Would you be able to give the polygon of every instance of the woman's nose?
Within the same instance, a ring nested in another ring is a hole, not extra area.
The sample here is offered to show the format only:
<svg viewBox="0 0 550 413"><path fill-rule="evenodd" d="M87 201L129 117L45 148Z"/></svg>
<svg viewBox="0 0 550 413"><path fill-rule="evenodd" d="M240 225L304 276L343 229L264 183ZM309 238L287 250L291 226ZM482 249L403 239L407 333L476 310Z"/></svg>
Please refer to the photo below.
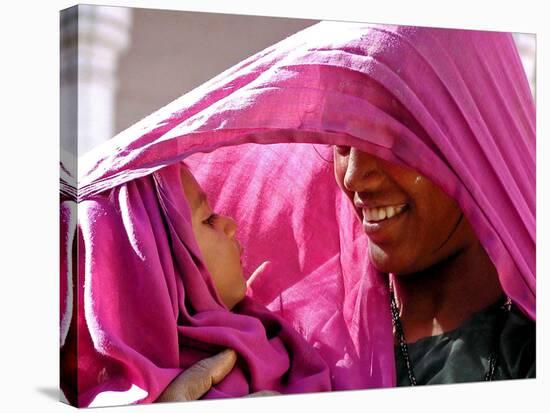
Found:
<svg viewBox="0 0 550 413"><path fill-rule="evenodd" d="M347 167L344 178L344 185L347 190L351 192L365 192L371 190L375 190L380 184L383 179L383 175L380 168L379 159L372 155L354 148L351 148L348 157Z"/></svg>

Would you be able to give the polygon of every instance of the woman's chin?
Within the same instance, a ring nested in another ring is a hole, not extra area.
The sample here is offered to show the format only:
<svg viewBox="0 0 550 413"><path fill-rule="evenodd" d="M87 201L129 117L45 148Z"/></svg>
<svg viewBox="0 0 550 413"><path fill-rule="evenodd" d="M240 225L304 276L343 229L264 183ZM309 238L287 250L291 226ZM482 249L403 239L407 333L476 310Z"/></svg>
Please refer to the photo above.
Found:
<svg viewBox="0 0 550 413"><path fill-rule="evenodd" d="M395 253L390 248L383 248L371 242L369 245L369 257L373 266L379 271L383 273L394 273L399 274L407 272L408 266L403 261L403 255Z"/></svg>

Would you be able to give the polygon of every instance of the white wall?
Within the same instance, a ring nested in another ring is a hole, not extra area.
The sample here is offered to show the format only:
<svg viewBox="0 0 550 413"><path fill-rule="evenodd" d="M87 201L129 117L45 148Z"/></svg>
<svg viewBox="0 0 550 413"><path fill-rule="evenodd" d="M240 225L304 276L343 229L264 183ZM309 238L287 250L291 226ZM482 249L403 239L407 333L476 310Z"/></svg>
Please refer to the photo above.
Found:
<svg viewBox="0 0 550 413"><path fill-rule="evenodd" d="M116 103L116 132L120 131L188 91L201 84L242 60L304 28L316 23L318 21L280 18L174 11L165 11L142 9L133 9L133 28L131 34L131 44L126 54L121 57L119 71L119 86Z"/></svg>
<svg viewBox="0 0 550 413"><path fill-rule="evenodd" d="M79 28L79 69L78 118L79 154L84 153L102 141L118 133L142 118L247 57L318 21L310 20L147 9L95 6L79 6L81 12ZM533 93L536 81L535 66L536 43L534 34L514 34ZM62 81L62 110L68 115L75 109L63 96L74 95L74 84ZM63 131L76 130L74 115L69 115L62 124L62 146L73 136Z"/></svg>

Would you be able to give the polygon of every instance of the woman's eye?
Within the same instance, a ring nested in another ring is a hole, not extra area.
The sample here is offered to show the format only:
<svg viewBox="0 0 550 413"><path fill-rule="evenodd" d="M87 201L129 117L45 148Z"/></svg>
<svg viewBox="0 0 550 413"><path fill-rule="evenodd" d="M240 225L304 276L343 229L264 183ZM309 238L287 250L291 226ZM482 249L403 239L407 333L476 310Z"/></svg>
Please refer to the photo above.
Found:
<svg viewBox="0 0 550 413"><path fill-rule="evenodd" d="M218 217L218 214L213 213L203 222L211 226L213 226L215 222L215 221Z"/></svg>
<svg viewBox="0 0 550 413"><path fill-rule="evenodd" d="M335 145L335 149L337 154L344 156L348 154L350 152L350 148L349 146Z"/></svg>

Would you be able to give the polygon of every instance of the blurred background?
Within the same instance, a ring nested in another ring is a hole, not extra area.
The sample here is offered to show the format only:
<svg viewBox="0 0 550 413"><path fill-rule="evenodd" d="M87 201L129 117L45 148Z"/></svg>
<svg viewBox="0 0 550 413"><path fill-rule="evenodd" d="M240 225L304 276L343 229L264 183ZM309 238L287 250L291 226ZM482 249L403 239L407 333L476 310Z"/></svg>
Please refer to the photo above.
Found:
<svg viewBox="0 0 550 413"><path fill-rule="evenodd" d="M156 110L249 56L317 22L313 20L130 8L109 6L79 5L61 12L61 41L60 142L62 151L79 156ZM536 84L535 71L536 39L534 34L513 33L533 92Z"/></svg>

